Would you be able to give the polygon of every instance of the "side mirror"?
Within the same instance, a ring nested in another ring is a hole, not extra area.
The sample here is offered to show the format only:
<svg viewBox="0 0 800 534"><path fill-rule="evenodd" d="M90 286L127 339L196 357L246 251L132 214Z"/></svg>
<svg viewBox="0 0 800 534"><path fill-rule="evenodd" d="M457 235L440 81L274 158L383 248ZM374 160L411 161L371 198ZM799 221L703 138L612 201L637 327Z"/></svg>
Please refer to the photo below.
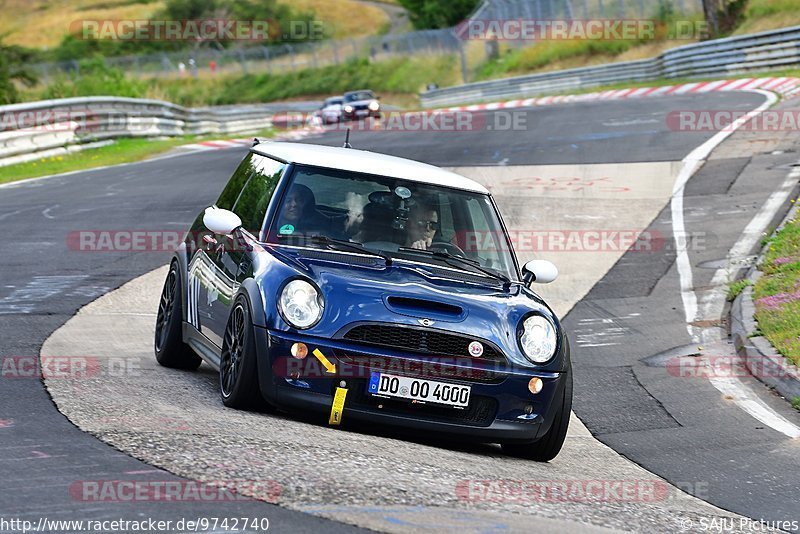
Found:
<svg viewBox="0 0 800 534"><path fill-rule="evenodd" d="M203 221L205 227L216 234L223 235L231 234L235 229L242 226L242 222L238 215L228 210L218 208L214 205L205 210Z"/></svg>
<svg viewBox="0 0 800 534"><path fill-rule="evenodd" d="M531 260L522 267L523 279L526 285L529 285L534 282L544 284L552 282L558 277L558 270L554 264L545 260Z"/></svg>

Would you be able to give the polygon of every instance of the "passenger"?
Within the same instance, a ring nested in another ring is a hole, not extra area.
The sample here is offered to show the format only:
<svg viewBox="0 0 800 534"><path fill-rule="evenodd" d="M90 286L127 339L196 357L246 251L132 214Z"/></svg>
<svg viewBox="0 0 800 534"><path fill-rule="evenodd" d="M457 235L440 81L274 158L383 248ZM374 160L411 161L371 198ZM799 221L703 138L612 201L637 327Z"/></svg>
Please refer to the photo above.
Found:
<svg viewBox="0 0 800 534"><path fill-rule="evenodd" d="M278 225L278 232L283 235L304 234L325 233L330 220L316 209L316 203L314 194L311 189L304 185L294 184L289 192L284 202Z"/></svg>
<svg viewBox="0 0 800 534"><path fill-rule="evenodd" d="M410 210L408 220L406 224L406 241L405 246L412 248L426 250L430 248L434 237L440 227L438 214L434 207L427 203L419 202Z"/></svg>

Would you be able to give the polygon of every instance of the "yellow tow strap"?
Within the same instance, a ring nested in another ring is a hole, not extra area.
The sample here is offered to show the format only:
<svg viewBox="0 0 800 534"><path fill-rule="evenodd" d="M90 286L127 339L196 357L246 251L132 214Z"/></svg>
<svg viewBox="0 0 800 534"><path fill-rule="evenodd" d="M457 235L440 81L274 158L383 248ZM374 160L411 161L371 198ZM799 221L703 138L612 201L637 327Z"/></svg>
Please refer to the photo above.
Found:
<svg viewBox="0 0 800 534"><path fill-rule="evenodd" d="M332 406L329 421L329 425L338 425L341 423L345 401L348 389L339 387L337 387Z"/></svg>

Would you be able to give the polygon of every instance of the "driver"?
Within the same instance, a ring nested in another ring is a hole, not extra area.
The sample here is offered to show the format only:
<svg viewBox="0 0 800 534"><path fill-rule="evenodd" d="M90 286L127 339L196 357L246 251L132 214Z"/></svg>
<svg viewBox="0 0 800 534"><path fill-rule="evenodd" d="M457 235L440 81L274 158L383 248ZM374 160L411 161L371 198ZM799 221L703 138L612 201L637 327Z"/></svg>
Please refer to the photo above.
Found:
<svg viewBox="0 0 800 534"><path fill-rule="evenodd" d="M406 239L405 246L410 248L426 250L430 249L435 235L440 227L438 214L434 207L430 204L425 202L419 202L411 208L406 226Z"/></svg>

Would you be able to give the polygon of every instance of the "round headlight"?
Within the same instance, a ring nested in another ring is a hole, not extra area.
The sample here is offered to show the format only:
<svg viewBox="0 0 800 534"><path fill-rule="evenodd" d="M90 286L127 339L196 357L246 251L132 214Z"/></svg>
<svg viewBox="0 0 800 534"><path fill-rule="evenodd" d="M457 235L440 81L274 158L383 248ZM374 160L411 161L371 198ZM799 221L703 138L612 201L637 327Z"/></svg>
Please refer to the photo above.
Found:
<svg viewBox="0 0 800 534"><path fill-rule="evenodd" d="M351 113L355 110L354 109L352 106L348 105L344 107L344 111L347 113Z"/></svg>
<svg viewBox="0 0 800 534"><path fill-rule="evenodd" d="M279 311L286 322L295 328L302 329L308 328L317 323L321 316L324 308L324 303L321 295L313 285L303 280L295 280L285 285L278 302Z"/></svg>
<svg viewBox="0 0 800 534"><path fill-rule="evenodd" d="M380 105L379 102L375 101L371 101L368 106L371 111L377 111L380 109Z"/></svg>
<svg viewBox="0 0 800 534"><path fill-rule="evenodd" d="M539 364L547 362L554 356L557 343L557 337L555 327L549 320L542 316L538 315L532 315L524 320L522 327L522 332L519 339L520 345L525 355L531 362Z"/></svg>

